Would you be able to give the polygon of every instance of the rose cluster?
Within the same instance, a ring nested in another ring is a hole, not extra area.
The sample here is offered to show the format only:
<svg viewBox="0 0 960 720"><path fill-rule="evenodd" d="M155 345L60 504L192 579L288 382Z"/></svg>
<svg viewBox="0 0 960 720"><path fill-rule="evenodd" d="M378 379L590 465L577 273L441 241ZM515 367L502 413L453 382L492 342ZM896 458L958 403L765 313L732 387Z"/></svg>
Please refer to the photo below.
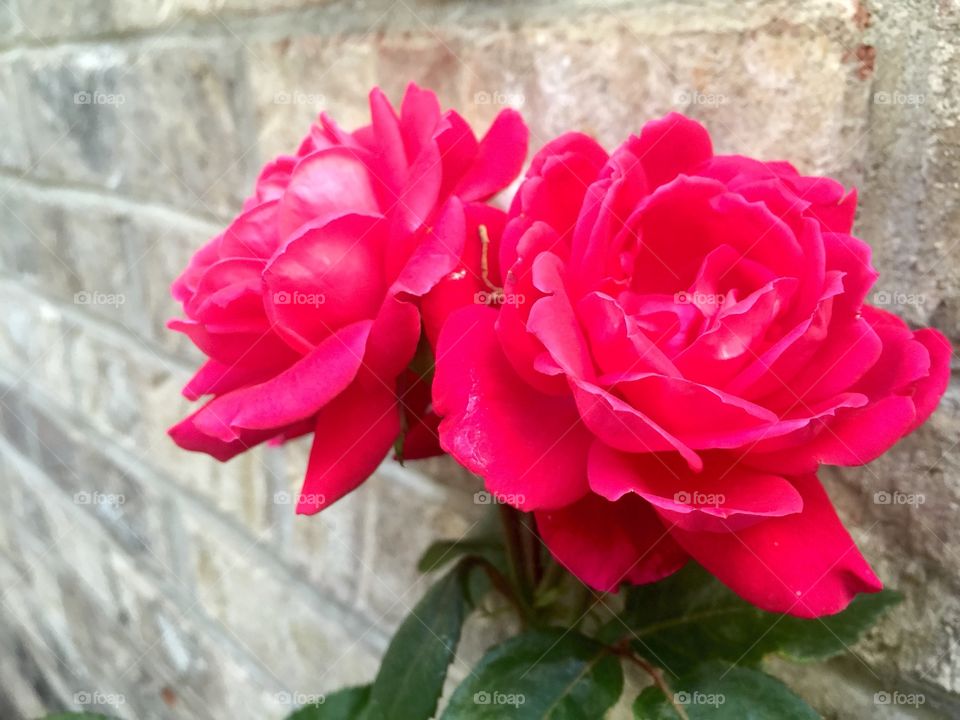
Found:
<svg viewBox="0 0 960 720"><path fill-rule="evenodd" d="M170 324L187 335L210 358L184 390L189 399L211 396L201 408L170 431L178 445L226 460L256 444L314 434L299 512L314 513L362 484L393 446L406 459L446 452L483 479L489 492L535 514L537 530L557 561L599 591L660 580L693 559L758 608L810 617L836 613L859 594L881 586L842 525L816 475L819 466L867 464L926 420L947 388L951 346L937 330L912 330L898 317L864 302L877 277L867 244L851 235L857 196L832 179L803 176L787 163L715 155L704 127L676 113L648 123L610 154L589 136L567 132L537 152L506 213L489 202L518 176L527 154L527 130L519 114L504 110L480 141L459 114L441 110L434 94L410 85L398 114L378 89L370 95L371 125L347 133L322 114L297 152L268 163L237 220L199 252L172 289L187 316Z"/></svg>

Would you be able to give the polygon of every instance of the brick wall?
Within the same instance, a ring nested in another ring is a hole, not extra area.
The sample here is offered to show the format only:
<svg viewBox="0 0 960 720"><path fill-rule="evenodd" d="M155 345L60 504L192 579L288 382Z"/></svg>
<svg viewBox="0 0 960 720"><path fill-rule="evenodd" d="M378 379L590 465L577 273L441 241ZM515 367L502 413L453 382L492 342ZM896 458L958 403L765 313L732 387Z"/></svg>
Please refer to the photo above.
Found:
<svg viewBox="0 0 960 720"><path fill-rule="evenodd" d="M232 215L262 161L295 144L322 105L348 127L365 121L367 89L378 83L395 99L409 79L426 84L482 126L506 103L521 107L531 125L534 147L568 127L588 130L609 146L647 119L677 107L707 123L721 151L790 159L807 172L828 172L861 189L859 233L871 242L891 308L912 322L930 323L960 338L960 91L960 6L956 0L675 1L345 0L0 0L0 674L0 717L29 717L84 702L125 718L280 718L292 709L289 700L371 678L391 630L424 589L412 567L432 537L460 535L478 519L471 480L445 462L384 468L358 492L316 518L296 518L285 494L296 489L307 457L304 445L254 452L225 465L174 449L163 431L187 410L177 393L199 358L185 342L162 328L175 311L167 285L196 248ZM831 718L960 716L960 459L956 445L960 396L955 383L931 424L872 467L827 475L828 488L879 574L909 598L857 652L824 668L781 671ZM923 691L928 703L919 709L874 706L874 691ZM925 496L922 506L879 505L873 493L896 488ZM471 628L465 662L501 632L490 624Z"/></svg>

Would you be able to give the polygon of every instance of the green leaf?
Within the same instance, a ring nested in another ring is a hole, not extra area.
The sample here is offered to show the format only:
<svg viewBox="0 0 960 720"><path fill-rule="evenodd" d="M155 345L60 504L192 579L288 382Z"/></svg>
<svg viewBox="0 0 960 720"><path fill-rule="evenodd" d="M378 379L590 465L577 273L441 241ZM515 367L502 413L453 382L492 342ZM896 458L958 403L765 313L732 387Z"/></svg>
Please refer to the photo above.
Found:
<svg viewBox="0 0 960 720"><path fill-rule="evenodd" d="M622 694L623 676L620 660L601 644L576 632L555 629L529 632L510 639L489 651L471 674L456 690L441 720L498 720L507 716L518 720L594 720L602 717Z"/></svg>
<svg viewBox="0 0 960 720"><path fill-rule="evenodd" d="M466 555L474 555L490 560L496 567L501 568L504 564L504 551L502 545L490 540L465 538L457 541L438 541L429 546L418 561L418 571L425 573L434 571Z"/></svg>
<svg viewBox="0 0 960 720"><path fill-rule="evenodd" d="M342 689L326 696L323 703L308 705L289 715L288 720L354 720L364 709L368 703L371 689L370 685Z"/></svg>
<svg viewBox="0 0 960 720"><path fill-rule="evenodd" d="M841 614L817 619L803 619L761 611L741 599L701 568L692 565L664 581L628 590L626 608L620 621L614 620L603 632L604 640L616 633L631 640L634 651L675 675L681 675L705 660L717 659L754 667L768 654L777 653L799 661L821 660L843 653L869 629L886 609L899 602L901 596L891 591L859 595Z"/></svg>
<svg viewBox="0 0 960 720"><path fill-rule="evenodd" d="M462 565L455 568L432 587L404 621L391 641L371 690L369 704L364 717L370 720L429 720L436 710L448 669L454 657L468 609L467 592L469 569Z"/></svg>
<svg viewBox="0 0 960 720"><path fill-rule="evenodd" d="M819 714L778 680L760 671L739 667L730 668L722 662L704 663L691 673L673 684L673 696L671 700L656 686L648 688L638 697L633 707L635 720L677 720L681 717L674 707L675 703L681 706L690 720L819 720Z"/></svg>

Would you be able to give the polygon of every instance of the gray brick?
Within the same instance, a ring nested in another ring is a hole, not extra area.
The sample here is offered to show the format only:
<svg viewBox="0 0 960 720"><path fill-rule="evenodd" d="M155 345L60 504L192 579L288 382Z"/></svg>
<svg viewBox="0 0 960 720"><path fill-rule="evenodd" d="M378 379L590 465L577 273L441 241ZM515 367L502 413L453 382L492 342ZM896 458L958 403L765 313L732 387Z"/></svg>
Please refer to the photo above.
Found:
<svg viewBox="0 0 960 720"><path fill-rule="evenodd" d="M327 110L343 128L350 130L370 123L366 94L376 82L376 56L372 38L347 39L306 35L274 41L262 41L249 45L247 55L257 119L260 160L264 162L277 155L294 153L320 110Z"/></svg>
<svg viewBox="0 0 960 720"><path fill-rule="evenodd" d="M238 208L254 170L247 151L251 148L243 59L235 46L223 43L180 46L169 43L154 43L139 48L96 46L79 50L39 51L25 55L18 67L23 76L23 113L30 129L30 146L38 160L36 176L123 190L141 198L170 203L201 214L224 215Z"/></svg>
<svg viewBox="0 0 960 720"><path fill-rule="evenodd" d="M235 538L223 533L207 519L187 512L184 516L190 548L191 566L195 575L198 605L214 620L223 625L271 674L283 679L287 686L299 693L321 692L372 677L377 665L369 645L379 634L374 624L360 624L347 618L343 609L295 588L269 563L261 559L262 540Z"/></svg>
<svg viewBox="0 0 960 720"><path fill-rule="evenodd" d="M391 627L399 623L410 611L429 586L431 578L420 575L415 567L419 558L429 545L438 539L459 539L479 522L485 507L473 504L471 496L430 482L394 465L386 464L363 486L362 491L369 495L370 515L366 522L369 529L360 595L362 604L372 616Z"/></svg>
<svg viewBox="0 0 960 720"><path fill-rule="evenodd" d="M142 316L139 290L129 277L131 268L126 241L132 230L129 214L121 208L87 200L73 192L52 196L25 183L9 187L6 201L11 212L16 212L21 239L13 261L40 292L76 306L81 311L99 315L112 322L133 325Z"/></svg>
<svg viewBox="0 0 960 720"><path fill-rule="evenodd" d="M110 30L112 25L112 3L95 0L78 0L65 5L47 0L36 2L25 2L21 0L19 11L20 19L30 37L40 39L95 35Z"/></svg>
<svg viewBox="0 0 960 720"><path fill-rule="evenodd" d="M889 308L915 323L933 323L945 330L955 342L960 338L960 250L955 229L960 225L960 196L956 170L960 163L960 130L957 126L960 56L953 41L960 30L960 11L954 2L936 7L922 2L882 3L874 9L875 23L873 39L879 59L871 106L871 134L867 140L869 163L858 224L859 233L874 245L874 263L882 273L877 289L888 294L892 301L905 300Z"/></svg>
<svg viewBox="0 0 960 720"><path fill-rule="evenodd" d="M22 119L14 65L6 59L0 62L0 167L21 171L28 169L30 162L29 148ZM5 14L10 10L0 9L0 38L3 34Z"/></svg>
<svg viewBox="0 0 960 720"><path fill-rule="evenodd" d="M22 22L19 14L17 5L20 0L8 0L0 6L0 42L5 43L13 39L23 31Z"/></svg>
<svg viewBox="0 0 960 720"><path fill-rule="evenodd" d="M785 19L759 30L724 29L732 23L715 23L671 35L647 12L598 12L594 17L561 20L542 27L494 28L488 32L471 34L454 46L465 77L465 112L484 126L504 104L520 105L531 128L533 149L560 133L573 128L593 134L610 149L649 119L677 109L706 123L720 152L736 152L771 159L788 158L807 171L822 170L852 174L862 154L862 147L847 148L862 127L862 101L868 89L854 75L845 57L855 38L849 30L828 34L806 23L792 25ZM846 18L835 8L836 21Z"/></svg>
<svg viewBox="0 0 960 720"><path fill-rule="evenodd" d="M960 538L954 516L960 500L960 458L956 446L956 428L960 418L960 389L953 387L929 423L886 455L864 468L826 472L827 486L868 560L873 563L881 579L905 595L905 602L891 613L872 643L863 650L864 656L891 676L897 674L955 693L960 689L960 674L950 649L953 643L948 627L960 619L960 592L956 573L943 570L954 567L960 552ZM883 494L877 499L876 493L900 494L905 500L915 496L916 502L884 502Z"/></svg>
<svg viewBox="0 0 960 720"><path fill-rule="evenodd" d="M347 604L355 603L361 575L364 573L364 539L368 534L366 527L368 490L362 488L314 516L295 515L295 501L301 491L312 437L289 443L281 451L286 458L284 485L274 496L274 518L278 525L290 527L289 537L282 545L290 561L309 582Z"/></svg>
<svg viewBox="0 0 960 720"><path fill-rule="evenodd" d="M142 315L129 320L133 329L151 339L159 346L198 366L202 360L202 356L185 336L167 329L166 324L169 319L182 316L181 307L171 298L170 287L173 281L186 267L193 254L222 228L218 225L193 222L158 212L148 213L130 213L126 225L126 239L129 245L127 266L130 272L127 285L136 287L141 296Z"/></svg>

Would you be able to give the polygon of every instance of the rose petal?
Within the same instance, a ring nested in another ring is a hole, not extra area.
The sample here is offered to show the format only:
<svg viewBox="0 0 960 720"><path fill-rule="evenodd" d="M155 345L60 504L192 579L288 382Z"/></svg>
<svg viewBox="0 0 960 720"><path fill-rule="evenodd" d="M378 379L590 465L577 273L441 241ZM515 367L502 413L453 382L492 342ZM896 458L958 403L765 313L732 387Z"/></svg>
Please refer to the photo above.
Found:
<svg viewBox="0 0 960 720"><path fill-rule="evenodd" d="M695 471L703 468L702 459L690 448L651 419L619 398L589 382L570 377L570 383L580 416L588 429L598 438L611 447L628 452L678 452Z"/></svg>
<svg viewBox="0 0 960 720"><path fill-rule="evenodd" d="M737 457L714 456L701 472L694 473L674 456L654 454L626 454L613 449L596 442L591 449L589 464L589 478L591 490L613 502L631 493L638 495L656 507L671 523L688 530L708 530L721 532L748 526L767 517L777 517L802 511L802 499L792 484L781 476L740 467Z"/></svg>
<svg viewBox="0 0 960 720"><path fill-rule="evenodd" d="M617 502L610 502L592 493L579 501L562 509L536 512L537 527L545 543L559 563L585 583L602 592L614 592L622 582L643 584L657 581L679 570L687 561L687 555L673 540L663 524L647 503L634 496L627 496Z"/></svg>
<svg viewBox="0 0 960 720"><path fill-rule="evenodd" d="M671 535L692 557L744 599L766 611L811 618L834 614L843 610L859 592L878 592L883 587L859 552L837 516L816 475L810 474L793 478L793 482L803 499L803 512L770 519L734 532L692 532L673 527Z"/></svg>
<svg viewBox="0 0 960 720"><path fill-rule="evenodd" d="M639 137L632 137L627 144L630 149L639 159L652 187L662 185L672 180L680 173L691 173L713 155L712 143L708 132L701 124L677 113L670 113L660 119L648 122L644 126Z"/></svg>
<svg viewBox="0 0 960 720"><path fill-rule="evenodd" d="M298 514L313 514L329 506L359 486L373 473L389 451L400 432L399 410L393 389L378 382L364 384L355 383L318 412L314 438L302 491L297 507Z"/></svg>
<svg viewBox="0 0 960 720"><path fill-rule="evenodd" d="M922 329L914 333L914 340L923 345L928 351L930 358L930 369L928 375L918 381L912 397L916 410L916 418L909 432L911 432L925 422L936 408L950 382L950 361L952 354L952 348L948 339L939 331L932 329Z"/></svg>
<svg viewBox="0 0 960 720"><path fill-rule="evenodd" d="M309 223L299 229L263 270L263 280L267 291L264 298L267 313L279 332L304 351L308 351L333 332L351 323L374 317L383 300L386 290L382 269L382 254L386 238L386 228L381 216L346 214L321 225Z"/></svg>
<svg viewBox="0 0 960 720"><path fill-rule="evenodd" d="M263 430L282 427L311 416L345 389L355 377L360 366L372 322L368 320L348 326L327 338L298 362L264 383L246 387L215 399L202 408L194 417L194 424L198 430L224 442L230 442L239 438L242 430Z"/></svg>
<svg viewBox="0 0 960 720"><path fill-rule="evenodd" d="M510 184L519 173L526 157L529 132L520 114L508 108L499 113L485 136L480 141L474 161L455 187L454 193L466 201L481 201L486 200Z"/></svg>
<svg viewBox="0 0 960 720"><path fill-rule="evenodd" d="M574 404L569 397L543 395L519 378L501 351L494 328L496 312L488 307L464 307L453 314L442 329L437 349L437 367L434 382L434 407L441 416L440 433L442 447L470 470L482 476L492 492L515 497L517 506L524 510L561 507L582 497L587 491L586 464L590 435L580 423Z"/></svg>
<svg viewBox="0 0 960 720"><path fill-rule="evenodd" d="M344 147L333 147L312 153L301 160L292 174L289 186L281 201L279 220L281 237L286 238L302 225L309 222L319 225L341 215L349 213L371 215L379 214L380 210L373 184L361 150Z"/></svg>

